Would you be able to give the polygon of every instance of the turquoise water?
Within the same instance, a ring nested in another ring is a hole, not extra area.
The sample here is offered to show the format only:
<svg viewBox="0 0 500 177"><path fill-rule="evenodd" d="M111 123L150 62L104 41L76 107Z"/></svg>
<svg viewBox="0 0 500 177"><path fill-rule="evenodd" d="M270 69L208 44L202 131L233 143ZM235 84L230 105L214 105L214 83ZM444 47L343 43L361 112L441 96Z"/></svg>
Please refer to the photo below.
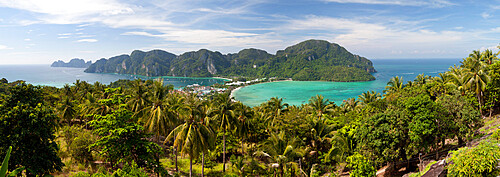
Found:
<svg viewBox="0 0 500 177"><path fill-rule="evenodd" d="M44 85L49 86L62 87L66 84L72 84L78 79L82 81L86 81L90 83L99 82L106 84L122 79L127 79L131 80L139 78L144 79L154 79L150 77L116 74L108 74L88 73L82 72L86 69L79 68L51 67L48 65L0 65L0 78L5 78L10 82L18 80L22 80L35 85ZM163 78L165 84L172 84L177 88L186 86L187 85L196 84L208 86L217 83L224 83L224 79L210 78L199 78L177 77L171 77L165 76Z"/></svg>
<svg viewBox="0 0 500 177"><path fill-rule="evenodd" d="M387 83L392 77L397 76L403 77L405 83L410 80L413 80L419 74L424 73L425 75L436 76L441 72L447 71L450 66L459 65L460 59L404 59L399 60L395 59L378 59L373 61L375 69L379 72L373 74L376 80L364 82L334 82L312 81L286 81L257 84L241 88L233 93L234 98L250 106L256 106L268 100L273 97L283 98L286 103L293 105L300 105L308 102L309 98L318 94L322 95L327 99L334 102L339 106L346 98L357 98L361 93L373 90L382 93Z"/></svg>

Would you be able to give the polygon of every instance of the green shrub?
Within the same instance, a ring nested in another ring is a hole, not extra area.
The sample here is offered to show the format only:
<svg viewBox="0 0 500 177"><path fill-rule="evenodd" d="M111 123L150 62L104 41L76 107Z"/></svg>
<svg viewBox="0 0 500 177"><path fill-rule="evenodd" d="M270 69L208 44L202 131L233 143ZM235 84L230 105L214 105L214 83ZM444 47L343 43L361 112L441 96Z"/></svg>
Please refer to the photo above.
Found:
<svg viewBox="0 0 500 177"><path fill-rule="evenodd" d="M367 158L357 152L347 158L347 162L348 164L347 166L350 170L350 176L353 177L375 176L376 172L376 171L372 164Z"/></svg>
<svg viewBox="0 0 500 177"><path fill-rule="evenodd" d="M467 147L461 148L456 151L452 151L451 163L448 167L448 176L454 177L457 176L468 176L472 177L479 176L495 176L500 174L496 167L500 158L500 148L497 144L490 142L486 141L473 148Z"/></svg>

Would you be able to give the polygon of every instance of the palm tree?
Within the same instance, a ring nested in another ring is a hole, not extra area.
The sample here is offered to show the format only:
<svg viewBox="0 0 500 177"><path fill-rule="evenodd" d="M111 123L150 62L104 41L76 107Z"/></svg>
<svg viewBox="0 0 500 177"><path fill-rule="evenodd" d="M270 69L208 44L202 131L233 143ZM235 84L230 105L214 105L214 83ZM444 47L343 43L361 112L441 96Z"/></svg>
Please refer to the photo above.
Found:
<svg viewBox="0 0 500 177"><path fill-rule="evenodd" d="M481 97L482 99L483 92L490 77L486 71L486 65L480 60L481 56L480 55L478 56L479 51L473 51L473 53L468 57L462 61L462 65L466 70L467 79L465 81L465 86L470 90L471 90L476 93L476 97L477 97L479 104L479 108L482 115L482 111L481 108L483 103Z"/></svg>
<svg viewBox="0 0 500 177"><path fill-rule="evenodd" d="M189 114L190 109L189 105L191 104L186 104L186 97L183 96L178 94L172 93L173 94L169 94L169 96L166 101L165 106L167 109L165 112L167 117L169 117L168 120L170 120L170 125L172 128L178 126L182 120L183 117L187 117ZM174 155L175 168L177 172L178 170L177 155L177 150L174 146L174 148L172 152ZM174 136L174 140L175 142L175 138Z"/></svg>
<svg viewBox="0 0 500 177"><path fill-rule="evenodd" d="M70 98L66 96L64 100L59 108L59 112L62 119L63 120L65 120L68 124L69 127L71 124L72 119L76 116L77 110L76 112L75 107L73 103L70 99Z"/></svg>
<svg viewBox="0 0 500 177"><path fill-rule="evenodd" d="M317 95L311 98L310 97L308 106L314 110L316 112L317 112L318 117L320 117L324 114L326 114L332 112L334 107L334 103L333 105L328 99L323 99L325 98L321 95Z"/></svg>
<svg viewBox="0 0 500 177"><path fill-rule="evenodd" d="M449 72L450 81L455 88L460 91L462 95L465 95L467 75L465 72L465 70L459 66L454 65L454 66L449 68L450 71Z"/></svg>
<svg viewBox="0 0 500 177"><path fill-rule="evenodd" d="M139 80L135 80L128 83L130 85L131 89L131 98L128 100L127 105L129 105L131 109L131 111L137 114L140 112L142 112L143 108L147 106L150 101L148 99L149 93L144 83L141 79L137 79Z"/></svg>
<svg viewBox="0 0 500 177"><path fill-rule="evenodd" d="M335 125L329 125L326 123L326 119L322 118L311 118L309 121L309 126L310 130L308 134L309 134L309 138L311 142L310 144L312 148L313 149L317 151L322 151L325 147L325 145L330 143L332 137L335 129Z"/></svg>
<svg viewBox="0 0 500 177"><path fill-rule="evenodd" d="M222 93L224 94L219 94L215 96L214 103L214 107L212 111L213 117L213 119L217 120L220 124L219 129L223 131L223 172L225 172L226 166L226 132L229 129L236 127L237 123L236 117L234 112L235 108L235 105L229 97L229 93Z"/></svg>
<svg viewBox="0 0 500 177"><path fill-rule="evenodd" d="M241 138L241 149L243 155L244 153L244 143L245 139L253 128L253 124L250 121L250 117L251 119L254 115L254 114L253 110L249 107L240 102L237 102L235 108L236 106L235 115L237 116L238 124L236 128L236 132L237 136Z"/></svg>
<svg viewBox="0 0 500 177"><path fill-rule="evenodd" d="M488 65L490 65L497 61L498 61L497 55L495 54L493 54L492 50L488 49L484 51L481 54L481 61L487 64Z"/></svg>
<svg viewBox="0 0 500 177"><path fill-rule="evenodd" d="M287 103L283 103L283 99L276 97L272 97L268 102L264 103L264 111L266 114L266 121L270 127L273 127L274 125L275 119L279 117L284 113L288 111L288 109L287 109L289 105Z"/></svg>
<svg viewBox="0 0 500 177"><path fill-rule="evenodd" d="M382 91L386 94L389 94L398 92L402 90L404 86L403 83L403 78L398 76L394 76L396 77L391 78L389 82L387 84L384 91Z"/></svg>
<svg viewBox="0 0 500 177"><path fill-rule="evenodd" d="M381 94L374 91L367 91L358 96L359 97L358 99L361 103L362 105L366 105L373 102L377 101L377 100L381 99Z"/></svg>
<svg viewBox="0 0 500 177"><path fill-rule="evenodd" d="M428 80L429 81L430 80L430 76L425 76L423 72L422 74L417 75L414 81L414 84L421 85L426 84Z"/></svg>
<svg viewBox="0 0 500 177"><path fill-rule="evenodd" d="M190 177L192 176L192 162L193 158L199 157L200 153L206 153L211 146L212 148L215 144L215 134L213 130L208 126L204 124L196 108L191 110L191 114L184 124L177 126L167 137L166 142L174 138L174 145L176 149L180 149L182 154L187 154L190 158Z"/></svg>
<svg viewBox="0 0 500 177"><path fill-rule="evenodd" d="M271 133L271 136L264 142L262 146L262 150L254 153L256 156L269 158L274 164L271 166L279 168L282 177L284 176L286 169L293 167L293 165L296 165L295 160L303 156L303 150L299 148L298 143L299 145L299 138L294 138L288 139L283 131L279 133Z"/></svg>
<svg viewBox="0 0 500 177"><path fill-rule="evenodd" d="M150 132L156 133L157 138L158 143L160 135L165 135L169 125L174 121L167 113L167 105L165 104L170 86L164 87L163 80L159 79L154 81L153 86L152 105L149 109L148 117L145 124L145 128Z"/></svg>
<svg viewBox="0 0 500 177"><path fill-rule="evenodd" d="M350 111L352 111L359 107L359 101L354 98L349 98L345 100L344 100L341 106L342 112L346 113Z"/></svg>

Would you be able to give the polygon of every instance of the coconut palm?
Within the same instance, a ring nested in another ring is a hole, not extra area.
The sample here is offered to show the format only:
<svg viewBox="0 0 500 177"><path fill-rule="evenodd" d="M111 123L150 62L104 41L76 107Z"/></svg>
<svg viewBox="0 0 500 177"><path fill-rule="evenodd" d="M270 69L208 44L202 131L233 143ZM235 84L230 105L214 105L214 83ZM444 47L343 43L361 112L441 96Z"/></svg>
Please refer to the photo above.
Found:
<svg viewBox="0 0 500 177"><path fill-rule="evenodd" d="M431 77L429 76L425 76L423 72L422 74L417 75L414 81L414 84L418 85L422 85L425 84L429 81Z"/></svg>
<svg viewBox="0 0 500 177"><path fill-rule="evenodd" d="M254 114L253 110L249 107L240 102L237 102L235 108L236 106L235 114L237 117L238 124L236 128L236 135L241 138L241 149L243 155L244 153L244 143L245 139L253 128L253 124L249 121L254 115Z"/></svg>
<svg viewBox="0 0 500 177"><path fill-rule="evenodd" d="M358 99L362 105L366 105L370 103L374 102L380 99L381 99L381 94L374 91L367 91L358 96L359 97Z"/></svg>
<svg viewBox="0 0 500 177"><path fill-rule="evenodd" d="M481 61L487 64L488 65L490 65L497 61L498 61L497 55L492 52L492 50L488 49L484 51L481 54Z"/></svg>
<svg viewBox="0 0 500 177"><path fill-rule="evenodd" d="M383 91L385 94L389 94L401 91L403 88L404 87L403 82L403 77L396 76L392 78L391 78L389 82L387 84L384 91Z"/></svg>
<svg viewBox="0 0 500 177"><path fill-rule="evenodd" d="M472 91L476 93L476 96L478 100L479 104L480 111L482 112L481 108L483 103L482 102L482 98L484 90L486 87L487 82L488 82L490 77L486 71L486 65L480 60L481 56L478 56L479 51L472 51L474 52L470 54L470 56L465 59L461 62L462 66L465 70L467 77L465 81L465 85L467 89Z"/></svg>
<svg viewBox="0 0 500 177"><path fill-rule="evenodd" d="M237 127L238 122L236 118L234 110L235 110L235 105L229 97L229 93L222 93L224 94L220 94L216 95L214 100L212 112L213 117L212 118L218 122L220 126L219 125L219 130L223 130L223 172L225 172L226 166L226 133L228 129L231 129Z"/></svg>
<svg viewBox="0 0 500 177"><path fill-rule="evenodd" d="M315 96L310 98L308 106L311 108L317 113L318 117L320 117L324 114L326 114L332 112L334 107L334 104L327 99L323 99L325 98L321 95L317 95Z"/></svg>
<svg viewBox="0 0 500 177"><path fill-rule="evenodd" d="M130 86L132 94L131 92L131 96L127 103L128 106L130 106L131 111L137 114L137 113L142 112L147 105L148 105L150 101L148 99L149 93L144 83L141 79L137 79L139 80L135 80L128 83Z"/></svg>
<svg viewBox="0 0 500 177"><path fill-rule="evenodd" d="M173 93L171 94L170 94L165 103L165 107L166 107L165 113L168 118L169 122L170 120L169 130L171 126L173 128L172 129L177 126L182 122L182 118L188 116L189 114L190 109L189 105L191 104L186 104L186 97L183 96L178 94ZM177 155L177 150L174 146L174 148L172 152L174 155L175 168L177 172L178 170Z"/></svg>
<svg viewBox="0 0 500 177"><path fill-rule="evenodd" d="M276 97L272 97L270 100L263 104L266 120L266 121L268 124L268 126L273 127L275 122L276 118L280 117L282 114L288 111L288 109L287 109L289 105L287 103L283 103L283 99Z"/></svg>
<svg viewBox="0 0 500 177"><path fill-rule="evenodd" d="M288 139L283 131L279 133L271 133L270 137L261 145L261 150L254 153L255 156L267 158L272 162L271 166L279 169L282 177L285 175L285 171L290 168L296 165L296 160L303 156L303 150L299 148L299 142L300 142L298 138L292 138Z"/></svg>
<svg viewBox="0 0 500 177"><path fill-rule="evenodd" d="M465 95L466 88L465 84L466 86L467 75L464 69L459 66L454 65L454 66L449 68L450 71L449 72L450 81L455 88L460 91L462 95Z"/></svg>
<svg viewBox="0 0 500 177"><path fill-rule="evenodd" d="M183 154L189 155L190 159L190 177L192 176L192 162L193 158L199 157L200 153L206 153L211 146L212 148L215 144L215 134L213 130L208 126L204 124L198 110L195 108L190 110L190 114L186 121L182 124L176 127L167 137L165 141L175 139L174 144L175 148L181 150L179 151Z"/></svg>
<svg viewBox="0 0 500 177"><path fill-rule="evenodd" d="M154 132L157 137L157 141L159 141L159 137L166 134L166 130L168 130L169 126L174 121L171 116L168 115L167 110L167 106L166 102L168 91L173 87L169 86L164 86L163 80L159 79L154 81L153 86L152 104L148 112L147 118L145 124L145 128L150 132Z"/></svg>
<svg viewBox="0 0 500 177"><path fill-rule="evenodd" d="M341 106L342 112L344 113L348 113L346 112L352 111L359 107L359 101L354 98L349 98L345 100L344 100Z"/></svg>
<svg viewBox="0 0 500 177"><path fill-rule="evenodd" d="M322 118L311 118L308 123L309 123L309 128L310 130L308 134L310 141L310 145L312 149L318 151L322 151L325 147L326 149L326 145L330 143L332 137L335 129L334 125L329 125L326 123L326 119Z"/></svg>
<svg viewBox="0 0 500 177"><path fill-rule="evenodd" d="M64 101L61 104L58 110L59 110L60 118L68 123L68 126L72 125L71 124L72 119L75 117L77 112L75 108L74 104L70 99L69 97L65 97Z"/></svg>

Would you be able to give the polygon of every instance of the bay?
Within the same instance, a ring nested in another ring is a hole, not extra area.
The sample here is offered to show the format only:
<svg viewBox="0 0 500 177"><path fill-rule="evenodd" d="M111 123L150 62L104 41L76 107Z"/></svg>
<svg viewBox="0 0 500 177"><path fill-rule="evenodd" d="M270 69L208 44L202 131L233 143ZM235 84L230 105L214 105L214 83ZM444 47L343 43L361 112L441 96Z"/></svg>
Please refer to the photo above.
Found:
<svg viewBox="0 0 500 177"><path fill-rule="evenodd" d="M60 88L67 84L72 84L77 80L93 83L97 81L101 83L106 84L122 79L133 80L139 78L144 79L153 79L156 77L148 77L131 75L117 74L86 73L84 68L51 67L48 65L0 65L0 78L5 78L10 82L18 80L23 80L30 84L37 85L52 86ZM179 77L175 77L163 76L164 82L166 84L171 84L178 88L189 85L196 84L208 86L217 83L224 83L225 79L213 78L201 78Z"/></svg>
<svg viewBox="0 0 500 177"><path fill-rule="evenodd" d="M392 77L397 76L403 77L404 83L408 81L413 81L417 75L422 74L433 76L437 76L439 73L447 71L450 66L456 65L460 65L461 59L372 59L375 68L378 72L373 74L376 80L364 82L335 82L313 81L285 81L264 83L247 86L234 91L233 95L235 99L240 101L249 106L256 106L268 100L273 97L283 98L285 102L291 105L299 105L307 103L312 96L321 95L339 105L346 99L351 98L357 98L361 93L372 90L377 92L382 93L387 83Z"/></svg>

